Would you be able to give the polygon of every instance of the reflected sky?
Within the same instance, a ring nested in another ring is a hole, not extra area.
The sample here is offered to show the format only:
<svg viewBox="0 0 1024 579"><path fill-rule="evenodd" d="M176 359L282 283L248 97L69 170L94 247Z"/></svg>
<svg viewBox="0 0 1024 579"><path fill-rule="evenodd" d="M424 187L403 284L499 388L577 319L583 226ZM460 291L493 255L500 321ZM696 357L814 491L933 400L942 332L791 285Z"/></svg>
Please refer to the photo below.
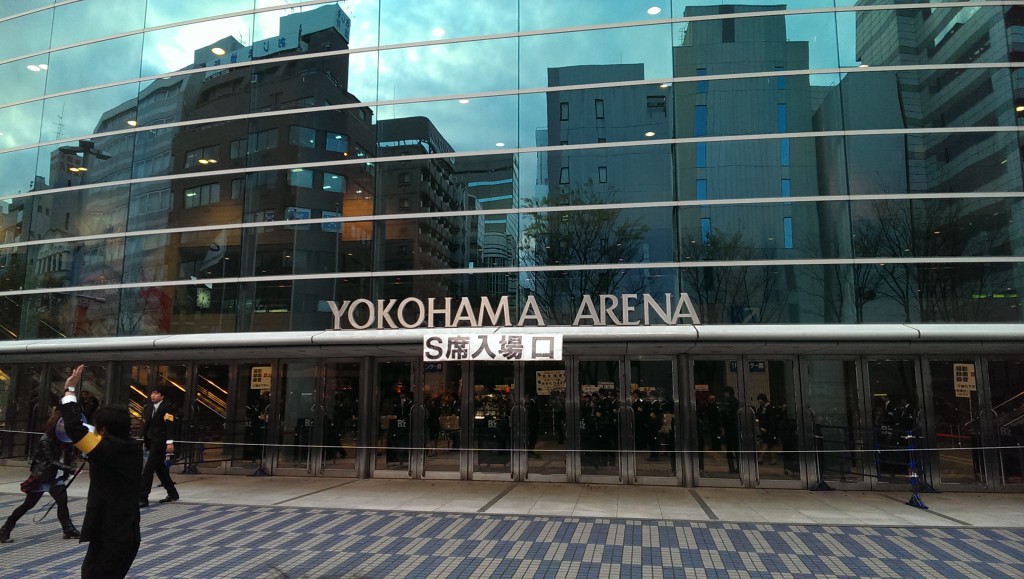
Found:
<svg viewBox="0 0 1024 579"><path fill-rule="evenodd" d="M88 0L0 24L0 58L124 32L256 8L285 8L164 29L77 47L43 57L0 64L0 84L8 88L3 99L9 102L49 93L181 70L197 62L196 51L229 36L246 46L278 34L281 17L296 12L314 10L318 6L288 7L286 0L240 0L184 3L174 0L123 0L113 12L106 2ZM350 60L348 90L363 102L418 98L476 92L546 87L550 68L597 64L642 64L645 80L674 76L672 47L684 41L688 24L677 23L415 47L356 54ZM351 0L339 3L352 19L351 46L356 49L401 43L454 40L468 36L511 33L623 22L639 23L684 16L696 6L718 6L724 2L651 1L633 4L610 0L588 0L583 11L579 0L522 1L480 0L469 10L464 1ZM499 142L506 148L537 146L537 130L548 126L544 96L473 99L470 103L385 105L373 110L376 120L427 114L456 151L494 150ZM36 103L0 109L0 150L42 140L72 139L95 131L101 114L130 100L141 87L130 83ZM855 13L786 16L786 35L790 42L807 42L810 69L856 66ZM0 174L11 175L19 190L32 179L19 155L0 154ZM745 2L748 7L807 9L823 5L812 0L785 3ZM18 13L47 3L26 1L5 2L0 15ZM835 85L838 75L814 75L810 85ZM38 174L47 175L48 151L32 164ZM480 122L466 123L466 111L475 107L473 119L493 119L482 132ZM523 166L523 181L531 184L537 176ZM46 64L46 70L28 70L29 66Z"/></svg>

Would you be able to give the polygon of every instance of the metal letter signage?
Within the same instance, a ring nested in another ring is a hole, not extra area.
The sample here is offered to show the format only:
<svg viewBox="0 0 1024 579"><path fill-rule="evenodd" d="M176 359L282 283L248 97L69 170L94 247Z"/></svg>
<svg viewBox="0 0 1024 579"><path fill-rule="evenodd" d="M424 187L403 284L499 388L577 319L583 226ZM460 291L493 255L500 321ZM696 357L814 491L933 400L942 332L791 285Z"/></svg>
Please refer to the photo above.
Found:
<svg viewBox="0 0 1024 579"><path fill-rule="evenodd" d="M562 334L482 334L467 333L459 335L426 335L423 339L423 362L462 361L560 361L562 357Z"/></svg>
<svg viewBox="0 0 1024 579"><path fill-rule="evenodd" d="M523 301L518 318L514 318L508 296L503 296L495 302L485 295L475 300L468 297L427 298L381 299L374 301L364 298L328 303L333 317L333 330L444 328L519 327L547 327L535 296L530 295ZM583 296L571 326L645 326L654 324L673 325L701 325L699 317L688 295L666 293L661 295L637 294Z"/></svg>

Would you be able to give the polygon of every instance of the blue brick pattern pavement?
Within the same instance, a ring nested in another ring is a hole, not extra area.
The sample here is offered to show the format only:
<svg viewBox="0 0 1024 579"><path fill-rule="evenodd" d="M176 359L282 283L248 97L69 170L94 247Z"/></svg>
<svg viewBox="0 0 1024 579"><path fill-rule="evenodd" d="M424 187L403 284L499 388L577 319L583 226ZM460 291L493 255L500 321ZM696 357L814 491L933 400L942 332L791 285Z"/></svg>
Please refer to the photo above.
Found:
<svg viewBox="0 0 1024 579"><path fill-rule="evenodd" d="M265 506L253 507L176 503L143 510L143 543L129 577L156 578L237 577L241 578L516 577L648 577L1024 577L1024 529L953 527L871 527L673 521L598 518L364 511ZM14 543L0 545L0 577L41 578L78 576L86 545L63 540L53 512L39 524L31 522L48 504L44 501L13 530ZM19 495L1 494L0 509L8 514L21 499ZM80 522L85 504L84 498L70 501L73 518Z"/></svg>

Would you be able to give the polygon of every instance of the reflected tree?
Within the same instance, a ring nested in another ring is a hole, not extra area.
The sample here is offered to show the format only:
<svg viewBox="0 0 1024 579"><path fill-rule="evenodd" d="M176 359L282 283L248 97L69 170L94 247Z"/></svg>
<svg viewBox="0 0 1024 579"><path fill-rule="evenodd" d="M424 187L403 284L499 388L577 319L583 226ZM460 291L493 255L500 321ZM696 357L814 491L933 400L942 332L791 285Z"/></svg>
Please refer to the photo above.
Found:
<svg viewBox="0 0 1024 579"><path fill-rule="evenodd" d="M685 290L701 314L703 323L771 323L779 321L784 309L784 300L777 290L781 268L774 265L760 266L735 266L685 267L681 274ZM728 234L713 230L709 233L694 236L684 231L683 237L691 241L683 247L683 259L692 262L733 262L759 259L758 250L750 243L744 240L743 234L739 232Z"/></svg>
<svg viewBox="0 0 1024 579"><path fill-rule="evenodd" d="M637 219L624 218L620 209L607 206L616 202L616 191L595 191L592 180L577 188L565 188L544 198L526 201L526 207L549 207L604 206L596 209L545 212L534 216L523 229L520 251L523 266L530 267L583 265L590 264L610 266L597 269L566 269L532 272L523 286L533 294L546 319L569 325L576 308L584 295L644 293L650 283L645 270L613 267L617 264L635 263L642 260L644 244L649 227Z"/></svg>
<svg viewBox="0 0 1024 579"><path fill-rule="evenodd" d="M1013 287L1011 266L1002 268L990 263L949 264L885 262L885 257L918 257L922 258L1007 255L1010 251L1006 220L1008 212L990 202L970 202L960 199L937 201L885 200L873 203L870 218L855 220L855 256L880 259L878 265L856 265L859 296L887 298L899 306L905 321L939 322L998 321L1001 315L984 296ZM858 301L858 312L867 303Z"/></svg>

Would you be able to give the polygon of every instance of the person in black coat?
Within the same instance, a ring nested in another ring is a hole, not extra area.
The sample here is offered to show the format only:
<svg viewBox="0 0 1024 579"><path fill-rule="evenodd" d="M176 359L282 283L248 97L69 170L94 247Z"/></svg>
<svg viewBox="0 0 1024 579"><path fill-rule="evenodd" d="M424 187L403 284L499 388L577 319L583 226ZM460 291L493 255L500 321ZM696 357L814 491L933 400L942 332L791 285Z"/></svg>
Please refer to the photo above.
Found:
<svg viewBox="0 0 1024 579"><path fill-rule="evenodd" d="M10 535L18 520L36 505L45 492L49 492L57 506L57 515L62 527L64 539L73 539L81 537L71 519L68 507L65 482L69 473L73 470L76 451L71 445L63 443L56 436L56 425L61 416L56 410L46 423L45 430L32 459L29 479L22 483L22 489L26 494L24 502L15 509L0 529L0 543L11 543Z"/></svg>
<svg viewBox="0 0 1024 579"><path fill-rule="evenodd" d="M144 407L142 415L143 421L141 432L148 453L142 473L141 495L139 493L139 507L145 507L149 505L148 497L151 492L154 472L168 495L159 503L164 503L179 500L179 495L171 478L168 467L165 462L165 455L173 454L174 450L173 442L175 427L176 410L173 404L165 399L165 391L161 388L154 388L150 395L151 402Z"/></svg>
<svg viewBox="0 0 1024 579"><path fill-rule="evenodd" d="M61 410L67 435L75 447L87 455L90 463L90 483L80 541L90 543L81 568L82 579L119 579L125 577L131 567L140 545L140 518L137 495L141 482L139 466L144 454L139 443L131 438L131 419L126 409L109 406L98 408L94 415L95 432L90 432L81 421L82 407L77 401L75 391L85 366L79 365L67 380Z"/></svg>

